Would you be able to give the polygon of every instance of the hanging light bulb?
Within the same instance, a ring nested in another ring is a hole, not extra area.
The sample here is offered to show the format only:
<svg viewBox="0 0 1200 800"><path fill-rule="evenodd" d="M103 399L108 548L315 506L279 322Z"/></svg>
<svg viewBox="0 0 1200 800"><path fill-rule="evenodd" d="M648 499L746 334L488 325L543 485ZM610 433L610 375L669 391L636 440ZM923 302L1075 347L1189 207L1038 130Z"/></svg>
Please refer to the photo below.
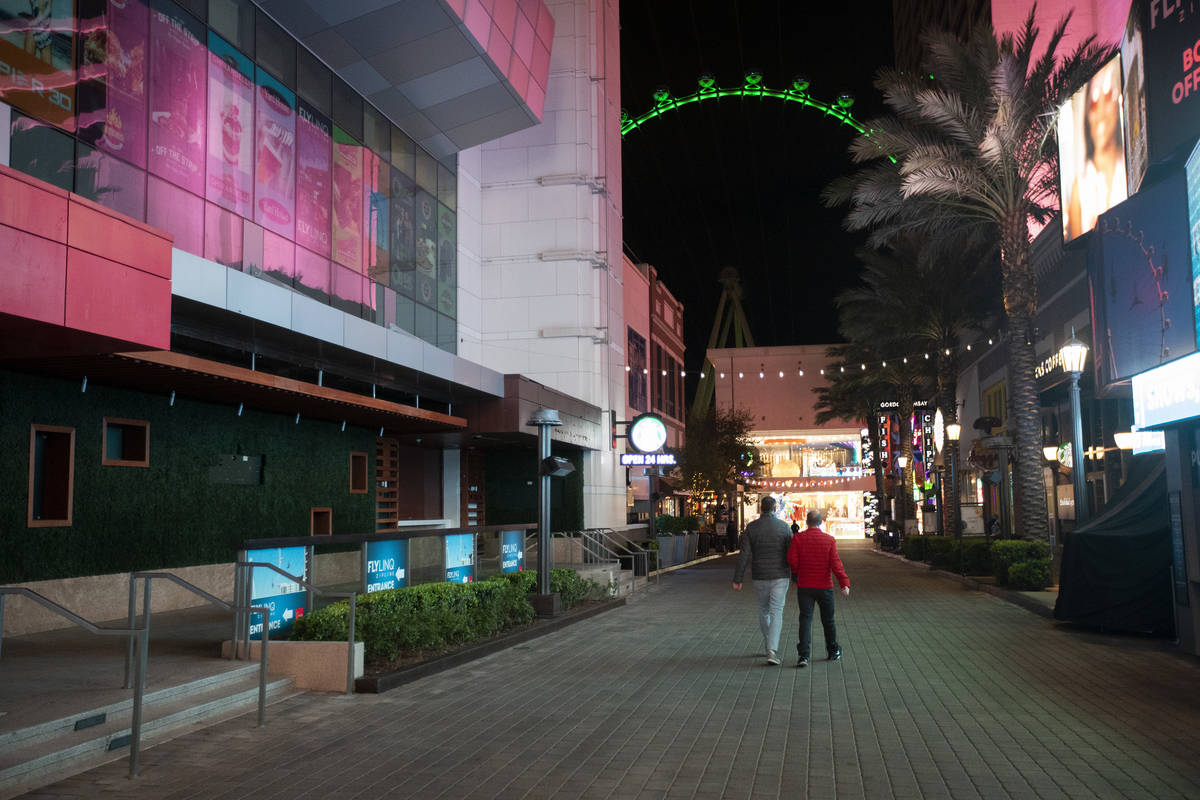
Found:
<svg viewBox="0 0 1200 800"><path fill-rule="evenodd" d="M630 365L626 365L625 367L625 371L628 372L632 371L631 370L631 366Z"/></svg>
<svg viewBox="0 0 1200 800"><path fill-rule="evenodd" d="M798 374L800 375L798 376L802 376L804 375L804 371L801 369Z"/></svg>
<svg viewBox="0 0 1200 800"><path fill-rule="evenodd" d="M885 368L887 367L887 363L886 361L882 361L882 367Z"/></svg>
<svg viewBox="0 0 1200 800"><path fill-rule="evenodd" d="M781 369L781 371L779 371L779 377L782 378L784 377L784 373Z"/></svg>
<svg viewBox="0 0 1200 800"><path fill-rule="evenodd" d="M739 371L738 376L739 379L741 379L744 377L744 373Z"/></svg>
<svg viewBox="0 0 1200 800"><path fill-rule="evenodd" d="M701 371L700 374L700 378L703 379L707 376L706 375L704 371Z"/></svg>

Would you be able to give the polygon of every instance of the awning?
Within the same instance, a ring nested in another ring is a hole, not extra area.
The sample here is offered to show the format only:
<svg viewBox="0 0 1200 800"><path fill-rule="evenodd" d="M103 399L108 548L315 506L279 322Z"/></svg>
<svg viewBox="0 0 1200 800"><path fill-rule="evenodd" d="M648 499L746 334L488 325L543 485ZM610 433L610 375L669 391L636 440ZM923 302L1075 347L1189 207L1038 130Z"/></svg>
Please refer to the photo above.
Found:
<svg viewBox="0 0 1200 800"><path fill-rule="evenodd" d="M248 407L286 414L299 414L304 418L338 421L365 427L382 428L389 433L413 433L450 431L466 428L467 420L433 411L169 351L146 351L8 363L12 368L70 378L83 379L150 392L177 392L180 396L233 405L243 403Z"/></svg>

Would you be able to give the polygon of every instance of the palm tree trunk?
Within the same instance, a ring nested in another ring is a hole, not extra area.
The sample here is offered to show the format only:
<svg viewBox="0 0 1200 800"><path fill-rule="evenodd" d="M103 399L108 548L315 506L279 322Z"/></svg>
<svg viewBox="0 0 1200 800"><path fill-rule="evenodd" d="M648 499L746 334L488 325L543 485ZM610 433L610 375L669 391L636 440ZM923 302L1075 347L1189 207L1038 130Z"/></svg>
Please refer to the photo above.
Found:
<svg viewBox="0 0 1200 800"><path fill-rule="evenodd" d="M1004 302L1008 323L1009 396L1015 444L1015 478L1017 517L1020 528L1017 532L1022 538L1048 540L1049 530L1044 480L1041 465L1041 444L1040 405L1037 393L1034 374L1036 362L1032 339L1032 321L1036 306L1036 284L1029 260L1029 240L1024 211L1010 215L1002 227L1001 236Z"/></svg>

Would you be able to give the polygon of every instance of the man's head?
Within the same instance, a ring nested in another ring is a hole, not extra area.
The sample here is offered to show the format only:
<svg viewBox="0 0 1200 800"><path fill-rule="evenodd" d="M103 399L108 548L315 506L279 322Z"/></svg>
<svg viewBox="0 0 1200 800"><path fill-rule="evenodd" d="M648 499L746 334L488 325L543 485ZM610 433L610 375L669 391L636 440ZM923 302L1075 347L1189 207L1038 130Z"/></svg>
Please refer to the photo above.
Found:
<svg viewBox="0 0 1200 800"><path fill-rule="evenodd" d="M770 496L766 496L761 500L760 507L760 511L761 515L766 516L773 515L776 509L776 500Z"/></svg>
<svg viewBox="0 0 1200 800"><path fill-rule="evenodd" d="M814 509L808 511L806 515L806 523L809 528L819 527L823 520L823 516L819 510Z"/></svg>

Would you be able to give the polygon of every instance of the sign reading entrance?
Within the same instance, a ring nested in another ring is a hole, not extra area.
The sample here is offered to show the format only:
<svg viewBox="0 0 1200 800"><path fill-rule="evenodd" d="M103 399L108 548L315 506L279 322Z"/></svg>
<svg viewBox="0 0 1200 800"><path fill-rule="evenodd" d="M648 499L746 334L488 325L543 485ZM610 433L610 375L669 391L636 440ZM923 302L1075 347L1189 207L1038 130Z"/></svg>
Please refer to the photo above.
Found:
<svg viewBox="0 0 1200 800"><path fill-rule="evenodd" d="M407 568L408 540L396 540L365 542L365 555L366 563L364 573L365 592L368 593L390 589L401 588L407 586Z"/></svg>
<svg viewBox="0 0 1200 800"><path fill-rule="evenodd" d="M288 631L295 619L305 614L307 592L300 584L272 569L251 568L251 606L270 607L269 631L273 634ZM288 574L307 580L307 547L273 548L247 551L247 561L274 565ZM252 617L250 628L250 639L261 639L262 631L261 617ZM259 622L252 622L257 618Z"/></svg>
<svg viewBox="0 0 1200 800"><path fill-rule="evenodd" d="M506 573L523 571L525 566L524 547L525 530L508 530L500 532L500 556L501 572Z"/></svg>

